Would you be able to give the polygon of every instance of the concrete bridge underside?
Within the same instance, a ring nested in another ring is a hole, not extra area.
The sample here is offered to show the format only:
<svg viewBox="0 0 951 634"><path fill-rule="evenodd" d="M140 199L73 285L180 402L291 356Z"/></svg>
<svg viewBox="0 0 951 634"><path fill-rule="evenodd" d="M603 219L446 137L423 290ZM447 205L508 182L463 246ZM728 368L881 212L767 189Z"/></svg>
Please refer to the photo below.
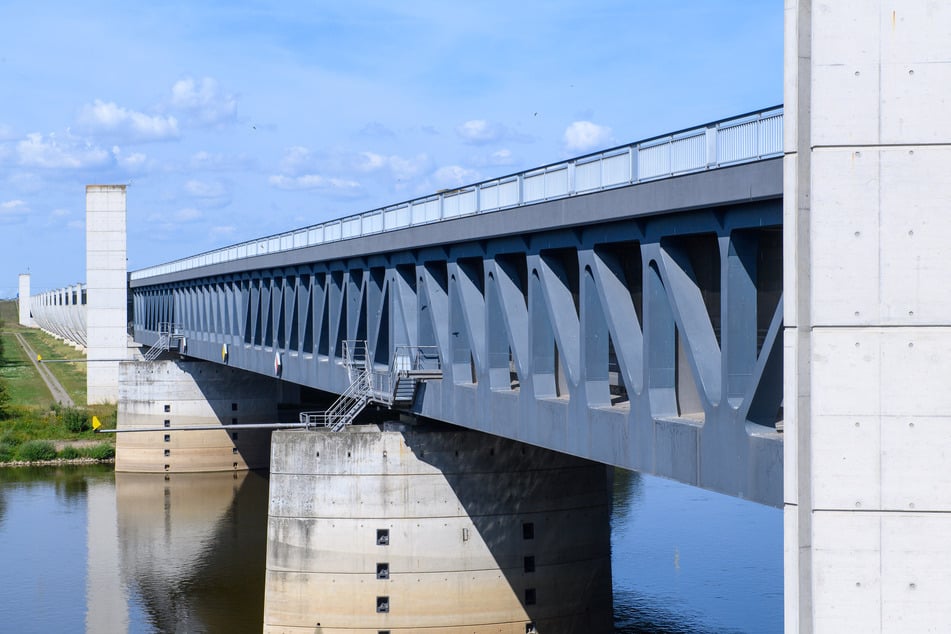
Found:
<svg viewBox="0 0 951 634"><path fill-rule="evenodd" d="M410 408L413 413L453 424L779 506L782 501L782 347L782 160L772 159L359 238L132 281L136 341L147 346L157 341L160 322L181 323L185 355L336 393L350 383L340 362L343 339L366 339L378 368L387 366L396 345L436 346L444 365L444 379L426 384Z"/></svg>

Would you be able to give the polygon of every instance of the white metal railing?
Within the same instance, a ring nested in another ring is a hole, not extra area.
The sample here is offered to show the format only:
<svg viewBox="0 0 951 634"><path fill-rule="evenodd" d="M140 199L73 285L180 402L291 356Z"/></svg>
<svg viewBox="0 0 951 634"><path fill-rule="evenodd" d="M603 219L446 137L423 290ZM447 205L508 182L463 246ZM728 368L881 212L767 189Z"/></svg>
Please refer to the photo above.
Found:
<svg viewBox="0 0 951 634"><path fill-rule="evenodd" d="M33 320L39 328L56 337L85 348L87 335L86 284L79 284L31 295L28 299Z"/></svg>
<svg viewBox="0 0 951 634"><path fill-rule="evenodd" d="M158 329L159 338L144 355L144 360L149 361L154 361L164 352L170 350L173 344L177 344L184 339L183 329L181 324L170 322L159 322Z"/></svg>
<svg viewBox="0 0 951 634"><path fill-rule="evenodd" d="M775 107L671 134L625 145L512 175L490 180L276 235L254 240L131 272L131 280L137 280L250 257L287 251L450 219L465 215L490 212L540 201L566 197L594 191L779 156L783 150L783 108Z"/></svg>

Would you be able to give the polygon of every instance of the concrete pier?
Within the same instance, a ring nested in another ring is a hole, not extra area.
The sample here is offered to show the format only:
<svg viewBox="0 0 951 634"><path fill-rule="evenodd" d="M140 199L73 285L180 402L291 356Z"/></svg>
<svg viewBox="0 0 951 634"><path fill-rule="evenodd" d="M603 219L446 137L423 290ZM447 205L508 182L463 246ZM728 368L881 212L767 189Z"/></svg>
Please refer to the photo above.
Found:
<svg viewBox="0 0 951 634"><path fill-rule="evenodd" d="M90 362L87 369L87 403L116 402L119 398L119 363L111 359L127 359L127 323L128 319L127 296L126 229L126 189L124 185L89 185L86 189L86 269L87 293L87 357Z"/></svg>
<svg viewBox="0 0 951 634"><path fill-rule="evenodd" d="M951 469L947 466L951 439L951 302L948 297L951 179L951 120L946 114L951 65L951 4L918 0L899 2L786 0L784 233L785 279L785 595L787 632L951 632L951 606L945 598L951 579Z"/></svg>
<svg viewBox="0 0 951 634"><path fill-rule="evenodd" d="M227 430L229 424L278 423L278 402L283 397L279 381L212 363L200 361L160 360L152 362L130 361L120 363L120 386L117 429L220 425L222 430L121 433L117 435L116 472L185 472L226 471L268 468L271 430Z"/></svg>
<svg viewBox="0 0 951 634"><path fill-rule="evenodd" d="M610 631L612 614L609 513L610 491L606 466L470 430L423 430L395 423L352 427L342 432L284 431L274 432L271 471L264 632L319 632L326 634L365 632L552 633Z"/></svg>

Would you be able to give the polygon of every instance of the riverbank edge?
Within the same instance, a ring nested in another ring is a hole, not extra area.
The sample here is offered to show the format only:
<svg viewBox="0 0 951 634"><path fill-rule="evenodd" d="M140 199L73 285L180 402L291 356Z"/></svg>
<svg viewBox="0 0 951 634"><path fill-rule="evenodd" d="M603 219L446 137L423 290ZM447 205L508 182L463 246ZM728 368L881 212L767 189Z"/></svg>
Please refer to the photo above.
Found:
<svg viewBox="0 0 951 634"><path fill-rule="evenodd" d="M31 467L51 467L73 465L110 464L115 464L115 458L99 459L84 457L79 458L45 460L41 461L18 461L0 462L0 468Z"/></svg>

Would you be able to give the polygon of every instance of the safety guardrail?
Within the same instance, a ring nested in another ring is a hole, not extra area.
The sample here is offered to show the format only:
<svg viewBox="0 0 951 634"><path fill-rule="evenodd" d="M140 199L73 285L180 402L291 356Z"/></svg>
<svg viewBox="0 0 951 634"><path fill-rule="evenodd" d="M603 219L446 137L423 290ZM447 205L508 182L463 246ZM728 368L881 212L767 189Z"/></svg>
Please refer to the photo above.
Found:
<svg viewBox="0 0 951 634"><path fill-rule="evenodd" d="M33 295L29 298L30 312L35 323L39 328L56 337L82 347L86 346L86 284L81 284L74 285Z"/></svg>
<svg viewBox="0 0 951 634"><path fill-rule="evenodd" d="M131 280L138 280L251 257L283 252L448 220L462 216L497 211L532 203L561 198L779 156L783 150L783 108L775 107L567 160L557 163L481 182L330 221L242 243L131 272Z"/></svg>

